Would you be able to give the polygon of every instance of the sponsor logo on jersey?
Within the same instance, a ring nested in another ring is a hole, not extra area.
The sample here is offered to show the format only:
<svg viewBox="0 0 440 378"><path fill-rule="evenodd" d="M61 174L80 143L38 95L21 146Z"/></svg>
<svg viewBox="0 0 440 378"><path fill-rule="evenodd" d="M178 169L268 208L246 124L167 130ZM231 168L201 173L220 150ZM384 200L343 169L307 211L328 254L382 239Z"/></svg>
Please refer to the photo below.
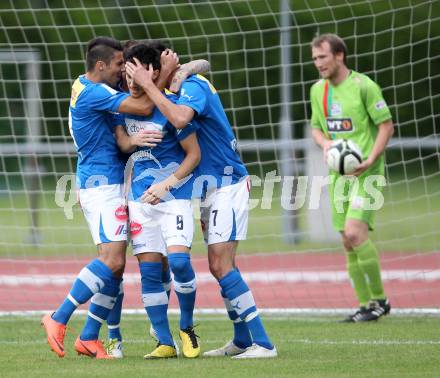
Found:
<svg viewBox="0 0 440 378"><path fill-rule="evenodd" d="M130 232L131 236L135 236L141 232L142 230L142 225L136 222L132 221L131 223L130 221Z"/></svg>
<svg viewBox="0 0 440 378"><path fill-rule="evenodd" d="M331 106L331 115L334 116L338 116L342 115L342 108L340 104L335 102L333 102Z"/></svg>
<svg viewBox="0 0 440 378"><path fill-rule="evenodd" d="M384 100L382 100L378 101L375 105L375 109L377 110L380 110L386 107L386 104Z"/></svg>
<svg viewBox="0 0 440 378"><path fill-rule="evenodd" d="M191 100L194 96L190 96L186 94L185 93L185 89L182 89L181 92L180 96L183 98L186 98L188 101L189 103Z"/></svg>
<svg viewBox="0 0 440 378"><path fill-rule="evenodd" d="M71 107L75 108L77 100L80 94L85 87L85 85L81 83L79 78L77 79L76 79L72 87L70 105Z"/></svg>
<svg viewBox="0 0 440 378"><path fill-rule="evenodd" d="M332 133L343 132L352 132L354 129L353 124L351 118L327 118L326 120L328 131Z"/></svg>
<svg viewBox="0 0 440 378"><path fill-rule="evenodd" d="M127 228L125 224L121 224L123 225L119 225L115 232L115 235L126 235L127 233Z"/></svg>
<svg viewBox="0 0 440 378"><path fill-rule="evenodd" d="M237 145L237 141L235 138L231 140L230 143L231 147L233 151L236 151Z"/></svg>
<svg viewBox="0 0 440 378"><path fill-rule="evenodd" d="M115 210L115 215L116 219L123 221L125 221L129 218L128 217L127 207L123 205L122 205Z"/></svg>
<svg viewBox="0 0 440 378"><path fill-rule="evenodd" d="M154 131L160 131L164 132L163 127L163 125L158 124L154 122L144 121L129 118L125 118L126 127L128 135L132 135L137 133L141 130Z"/></svg>
<svg viewBox="0 0 440 378"><path fill-rule="evenodd" d="M138 249L146 246L146 243L144 243L136 244L132 243L132 248L134 249Z"/></svg>

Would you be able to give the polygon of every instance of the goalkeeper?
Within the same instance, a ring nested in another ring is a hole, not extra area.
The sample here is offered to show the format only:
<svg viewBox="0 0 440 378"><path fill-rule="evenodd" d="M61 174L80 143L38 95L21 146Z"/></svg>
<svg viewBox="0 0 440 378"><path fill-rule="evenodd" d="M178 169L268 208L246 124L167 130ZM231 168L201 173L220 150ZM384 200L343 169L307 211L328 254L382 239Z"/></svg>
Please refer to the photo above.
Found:
<svg viewBox="0 0 440 378"><path fill-rule="evenodd" d="M344 246L347 253L347 263L348 273L360 305L359 310L345 318L345 322L374 321L390 312L391 306L384 292L381 276L379 255L375 246L369 238L369 231L374 229L374 221L375 211L366 208L372 203L372 198L364 189L365 180L371 175L384 175L384 150L394 131L390 110L384 100L378 85L366 76L349 69L346 64L347 49L343 40L335 34L324 34L314 38L311 44L313 61L322 79L312 86L310 94L312 113L311 122L313 139L323 150L325 160L333 139L349 139L358 144L363 152L363 161L353 174L358 177L359 188L350 193L350 188L344 185L343 193L338 192L336 184L341 176L336 172L331 172L330 193L332 209L332 219L335 229L341 233Z"/></svg>

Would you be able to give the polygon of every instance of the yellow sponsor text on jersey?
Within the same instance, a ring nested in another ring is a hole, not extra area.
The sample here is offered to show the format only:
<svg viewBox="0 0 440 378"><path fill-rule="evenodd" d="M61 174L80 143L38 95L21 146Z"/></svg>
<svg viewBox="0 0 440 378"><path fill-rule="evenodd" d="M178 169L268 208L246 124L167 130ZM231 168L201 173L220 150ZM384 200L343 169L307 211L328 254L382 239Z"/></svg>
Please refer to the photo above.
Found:
<svg viewBox="0 0 440 378"><path fill-rule="evenodd" d="M172 92L166 88L165 87L164 91L166 95L172 95L176 96L176 93Z"/></svg>
<svg viewBox="0 0 440 378"><path fill-rule="evenodd" d="M217 92L215 88L210 82L210 81L203 76L199 74L195 75L200 79L208 83L210 89L213 94L215 94Z"/></svg>
<svg viewBox="0 0 440 378"><path fill-rule="evenodd" d="M70 106L74 108L76 104L78 98L80 94L85 87L80 81L79 77L78 79L76 79L72 87L71 98L70 102Z"/></svg>

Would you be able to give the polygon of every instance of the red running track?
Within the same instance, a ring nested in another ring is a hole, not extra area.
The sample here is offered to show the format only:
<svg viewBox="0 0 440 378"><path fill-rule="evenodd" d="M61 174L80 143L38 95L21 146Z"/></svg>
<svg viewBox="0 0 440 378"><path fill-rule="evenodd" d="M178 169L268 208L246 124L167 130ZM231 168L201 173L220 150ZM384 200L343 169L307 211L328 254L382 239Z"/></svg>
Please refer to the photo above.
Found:
<svg viewBox="0 0 440 378"><path fill-rule="evenodd" d="M285 253L281 254L253 255L241 256L237 259L239 269L246 278L259 308L338 308L357 307L353 292L345 272L345 259L343 254L313 253ZM0 311L47 310L55 309L66 295L75 276L89 260L85 258L65 258L25 259L0 259ZM382 257L382 269L384 273L385 290L395 308L431 308L440 307L440 252L422 254L385 253ZM210 277L206 257L197 257L192 260L198 279L197 308L223 308L217 283ZM124 308L142 308L137 264L133 257L129 257L126 272ZM171 298L170 307L178 307L174 293Z"/></svg>

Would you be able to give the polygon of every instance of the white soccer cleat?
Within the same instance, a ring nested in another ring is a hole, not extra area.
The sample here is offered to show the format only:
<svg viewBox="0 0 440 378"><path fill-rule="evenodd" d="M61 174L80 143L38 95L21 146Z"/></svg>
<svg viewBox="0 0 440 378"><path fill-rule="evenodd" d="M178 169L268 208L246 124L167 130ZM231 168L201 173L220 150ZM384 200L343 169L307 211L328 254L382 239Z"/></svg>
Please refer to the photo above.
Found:
<svg viewBox="0 0 440 378"><path fill-rule="evenodd" d="M203 356L208 357L214 357L231 356L235 356L241 354L246 351L246 349L237 347L233 342L232 340L223 346L223 347L205 352L204 351Z"/></svg>
<svg viewBox="0 0 440 378"><path fill-rule="evenodd" d="M277 357L277 351L275 347L272 348L274 349L268 349L261 346L257 344L253 344L253 345L247 348L243 353L236 355L231 358L236 359L242 359L263 358L272 358Z"/></svg>
<svg viewBox="0 0 440 378"><path fill-rule="evenodd" d="M108 355L111 355L112 357L120 359L123 358L123 353L122 342L115 338L108 341L109 342L105 345L105 349Z"/></svg>
<svg viewBox="0 0 440 378"><path fill-rule="evenodd" d="M159 340L156 332L152 325L150 323L150 326L149 333L152 338L157 342L159 342ZM180 354L180 350L177 344L173 338L174 348L175 346L177 356L181 355Z"/></svg>

